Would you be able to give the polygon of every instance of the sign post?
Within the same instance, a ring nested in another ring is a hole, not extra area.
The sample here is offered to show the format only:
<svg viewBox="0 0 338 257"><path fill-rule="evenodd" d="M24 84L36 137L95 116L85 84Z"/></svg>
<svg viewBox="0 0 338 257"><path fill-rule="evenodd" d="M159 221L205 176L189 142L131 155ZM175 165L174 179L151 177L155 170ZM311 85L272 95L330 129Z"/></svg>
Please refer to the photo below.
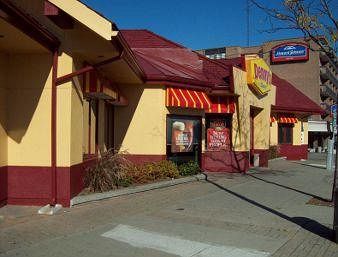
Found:
<svg viewBox="0 0 338 257"><path fill-rule="evenodd" d="M332 201L334 205L334 215L333 226L334 240L337 244L338 242L338 197L337 178L338 157L337 150L337 137L336 135L338 123L337 125L337 105L333 105L336 106L333 108L334 112L334 114L333 118L335 119L335 123L333 123L333 124L335 128L333 128L334 134L333 140L334 140L336 148L336 153L335 166L333 180ZM338 93L336 96L336 103L338 103Z"/></svg>
<svg viewBox="0 0 338 257"><path fill-rule="evenodd" d="M334 155L334 145L335 139L337 132L337 124L336 126L337 120L337 116L336 105L332 105L331 108L332 121L331 123L332 139L331 137L328 141L328 150L326 162L326 170L330 172L332 171Z"/></svg>

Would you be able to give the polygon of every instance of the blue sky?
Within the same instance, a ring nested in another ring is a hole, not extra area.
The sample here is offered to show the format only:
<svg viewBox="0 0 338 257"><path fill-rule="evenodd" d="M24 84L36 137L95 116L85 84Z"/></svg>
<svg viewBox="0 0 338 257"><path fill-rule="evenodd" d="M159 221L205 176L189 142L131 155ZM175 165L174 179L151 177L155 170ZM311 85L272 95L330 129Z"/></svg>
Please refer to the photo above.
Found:
<svg viewBox="0 0 338 257"><path fill-rule="evenodd" d="M192 49L197 49L237 45L242 46L246 46L247 42L246 7L246 0L169 0L165 1L145 0L82 0L87 4L116 23L119 29L139 29L146 28L169 39L182 44ZM250 45L257 45L265 41L273 39L299 36L300 34L292 31L275 34L268 34L259 32L267 22L263 13L252 6L250 9ZM270 0L266 0L267 3L271 3Z"/></svg>

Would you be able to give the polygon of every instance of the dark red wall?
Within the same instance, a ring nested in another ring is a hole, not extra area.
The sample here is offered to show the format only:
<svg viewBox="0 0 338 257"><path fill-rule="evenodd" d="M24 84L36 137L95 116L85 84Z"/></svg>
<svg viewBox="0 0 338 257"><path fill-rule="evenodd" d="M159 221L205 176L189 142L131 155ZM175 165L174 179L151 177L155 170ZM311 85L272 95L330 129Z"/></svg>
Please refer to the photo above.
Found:
<svg viewBox="0 0 338 257"><path fill-rule="evenodd" d="M0 207L6 204L7 202L7 197L8 193L7 191L8 187L7 182L8 184L7 171L7 167L0 167Z"/></svg>
<svg viewBox="0 0 338 257"><path fill-rule="evenodd" d="M41 205L49 203L51 198L51 167L33 167L11 166L7 166L8 174L8 204L33 205Z"/></svg>
<svg viewBox="0 0 338 257"><path fill-rule="evenodd" d="M152 162L159 162L165 160L166 160L166 155L141 155L129 154L124 156L130 161L136 164L140 164Z"/></svg>
<svg viewBox="0 0 338 257"><path fill-rule="evenodd" d="M269 154L269 150L265 149L254 149L253 152L255 154L259 154L259 167L268 167Z"/></svg>
<svg viewBox="0 0 338 257"><path fill-rule="evenodd" d="M208 151L202 154L202 170L209 172L246 172L249 167L249 152L244 152L224 151Z"/></svg>
<svg viewBox="0 0 338 257"><path fill-rule="evenodd" d="M51 202L52 193L51 176L51 167L34 167L14 166L0 167L0 204L9 203L7 204L22 205L37 205L39 206L47 204ZM57 167L57 203L59 203L66 207L69 207L71 198L75 196L83 190L84 186L84 181L85 171L87 167L94 164L97 160L93 159L69 167Z"/></svg>
<svg viewBox="0 0 338 257"><path fill-rule="evenodd" d="M73 165L70 169L70 199L77 195L78 194L83 190L85 186L84 183L84 179L86 172L87 168L94 165L98 161L96 160L98 159L94 158L93 159L87 160L82 163L75 165Z"/></svg>
<svg viewBox="0 0 338 257"><path fill-rule="evenodd" d="M285 144L281 144L277 147L279 148L278 153L279 151L279 156L286 157L287 157L288 160L294 160L307 159L308 157L308 145L297 145Z"/></svg>

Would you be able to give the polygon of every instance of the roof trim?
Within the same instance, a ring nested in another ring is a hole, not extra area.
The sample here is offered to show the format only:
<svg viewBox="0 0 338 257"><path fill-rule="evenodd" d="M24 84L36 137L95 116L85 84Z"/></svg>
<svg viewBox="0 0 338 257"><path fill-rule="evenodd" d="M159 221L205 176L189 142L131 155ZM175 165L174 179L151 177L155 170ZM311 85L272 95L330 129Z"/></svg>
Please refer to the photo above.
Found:
<svg viewBox="0 0 338 257"><path fill-rule="evenodd" d="M300 108L295 108L279 106L272 105L272 110L276 112L298 112L302 113L319 114L321 115L326 111L317 109L317 110L312 109Z"/></svg>
<svg viewBox="0 0 338 257"><path fill-rule="evenodd" d="M37 42L47 49L51 51L55 51L59 47L60 43L57 37L56 37L41 25L39 22L12 3L8 1L0 1L0 9L5 12L7 17L2 17L5 21L9 23Z"/></svg>
<svg viewBox="0 0 338 257"><path fill-rule="evenodd" d="M66 0L68 1L60 0L47 0L68 14L76 20L84 25L105 39L110 41L113 37L117 35L117 31L113 31L117 28L115 24L84 4L80 1L76 0Z"/></svg>

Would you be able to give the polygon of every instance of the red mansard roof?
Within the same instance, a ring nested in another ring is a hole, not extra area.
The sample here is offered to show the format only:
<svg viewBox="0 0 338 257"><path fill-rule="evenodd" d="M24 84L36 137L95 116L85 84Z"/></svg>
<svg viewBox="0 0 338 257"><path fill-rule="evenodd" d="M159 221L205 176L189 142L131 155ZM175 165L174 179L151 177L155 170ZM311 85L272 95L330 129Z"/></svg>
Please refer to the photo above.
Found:
<svg viewBox="0 0 338 257"><path fill-rule="evenodd" d="M195 85L205 87L224 86L228 86L224 79L229 76L229 71L223 66L214 61L194 52L191 50L147 30L120 30L123 38L131 50L137 62L144 74L146 81L167 82L179 83Z"/></svg>
<svg viewBox="0 0 338 257"><path fill-rule="evenodd" d="M321 114L325 111L317 104L287 81L279 77L273 73L272 82L276 87L276 104L272 107L274 111L287 112L297 112L313 114Z"/></svg>

